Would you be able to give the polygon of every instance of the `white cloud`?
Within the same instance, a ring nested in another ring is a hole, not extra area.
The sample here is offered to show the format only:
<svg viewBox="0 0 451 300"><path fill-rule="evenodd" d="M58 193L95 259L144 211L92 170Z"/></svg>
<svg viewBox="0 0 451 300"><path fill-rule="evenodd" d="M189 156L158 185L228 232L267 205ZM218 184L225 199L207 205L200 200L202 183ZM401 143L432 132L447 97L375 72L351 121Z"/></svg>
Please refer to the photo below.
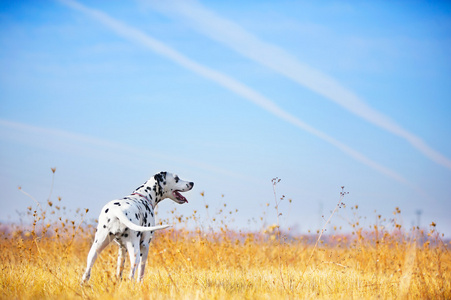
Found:
<svg viewBox="0 0 451 300"><path fill-rule="evenodd" d="M169 0L167 1L144 1L164 13L174 14L186 20L193 28L211 38L231 48L242 55L267 67L334 102L350 112L375 125L403 139L424 155L433 161L451 170L451 160L432 148L416 135L403 128L393 120L370 106L352 91L346 88L333 78L301 62L291 54L277 46L263 41L235 23L221 16L201 5L197 0Z"/></svg>
<svg viewBox="0 0 451 300"><path fill-rule="evenodd" d="M140 44L201 76L218 84L252 102L266 111L295 126L314 135L337 148L344 153L367 166L390 178L407 185L417 190L419 190L411 184L402 176L396 172L370 159L361 153L344 144L330 136L312 127L279 107L269 99L249 87L226 75L194 61L166 45L143 32L119 21L100 11L85 6L77 2L70 0L60 0L60 2L75 10L79 11L99 22L116 33L124 38ZM320 80L321 85L325 83ZM241 38L246 39L247 35ZM320 78L322 74L317 74Z"/></svg>

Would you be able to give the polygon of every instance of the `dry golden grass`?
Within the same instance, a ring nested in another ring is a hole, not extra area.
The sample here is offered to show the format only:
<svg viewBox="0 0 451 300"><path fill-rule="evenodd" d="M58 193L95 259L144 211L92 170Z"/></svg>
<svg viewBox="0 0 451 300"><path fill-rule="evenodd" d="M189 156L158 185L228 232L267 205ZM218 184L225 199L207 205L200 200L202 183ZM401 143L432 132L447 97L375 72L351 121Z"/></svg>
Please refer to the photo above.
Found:
<svg viewBox="0 0 451 300"><path fill-rule="evenodd" d="M223 221L216 233L201 226L195 230L167 230L157 233L150 251L144 281L140 283L115 279L117 247L113 244L102 252L93 269L91 279L87 285L81 286L80 282L92 240L94 227L85 225L81 226L85 212L79 212L71 219L64 219L61 207L48 201L47 206L50 215L56 216L56 221L50 221L44 209L39 205L35 210L29 207L29 215L34 224L28 228L3 224L0 239L0 294L3 299L71 298L102 299L226 299L231 298L246 299L291 299L304 298L327 299L397 298L406 299L451 299L451 254L432 225L429 234L415 228L406 232L392 218L387 227L381 216L371 230L366 231L356 222L350 225L355 229L352 235L337 234L324 236L316 246L317 236L290 238L274 225L259 233L244 233L229 231ZM221 224L220 213L207 221ZM175 212L172 222L184 222L182 217ZM188 218L201 223L198 211ZM396 208L395 217L401 212ZM129 269L127 261L125 275ZM276 206L281 202L276 199Z"/></svg>
<svg viewBox="0 0 451 300"><path fill-rule="evenodd" d="M401 242L387 234L376 245L363 239L349 245L337 243L333 246L323 245L315 250L308 266L307 264L313 247L303 240L286 242L279 245L277 240L254 234L238 235L228 232L215 235L204 235L200 232L176 232L169 230L158 235L152 247L144 281L138 284L127 280L118 281L115 277L116 247L107 248L96 263L91 280L87 286L80 286L80 280L91 241L90 235L85 234L77 238L70 244L71 238L64 235L40 238L24 238L20 233L13 237L3 236L0 245L1 260L0 293L5 299L64 298L144 298L169 299L278 298L373 298L377 297L392 298L451 299L450 272L451 256L443 246L427 244L417 247L415 243Z"/></svg>

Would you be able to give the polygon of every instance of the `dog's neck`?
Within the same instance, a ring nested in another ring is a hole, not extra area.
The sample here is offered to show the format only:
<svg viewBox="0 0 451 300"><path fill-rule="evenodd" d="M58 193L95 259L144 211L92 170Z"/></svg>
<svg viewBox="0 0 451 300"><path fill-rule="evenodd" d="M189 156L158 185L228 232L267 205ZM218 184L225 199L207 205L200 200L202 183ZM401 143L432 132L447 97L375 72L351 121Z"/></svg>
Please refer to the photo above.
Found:
<svg viewBox="0 0 451 300"><path fill-rule="evenodd" d="M146 182L135 190L132 194L138 195L147 199L150 203L153 208L162 200L163 200L163 192L162 188L158 182L158 181L152 178Z"/></svg>

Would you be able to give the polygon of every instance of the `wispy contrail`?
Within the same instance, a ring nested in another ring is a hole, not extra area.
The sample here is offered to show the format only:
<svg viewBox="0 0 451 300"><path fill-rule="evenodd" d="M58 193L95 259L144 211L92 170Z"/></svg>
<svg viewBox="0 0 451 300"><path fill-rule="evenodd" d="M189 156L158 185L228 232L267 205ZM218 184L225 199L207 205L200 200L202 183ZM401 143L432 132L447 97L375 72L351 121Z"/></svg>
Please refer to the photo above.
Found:
<svg viewBox="0 0 451 300"><path fill-rule="evenodd" d="M302 63L295 57L280 47L263 41L235 23L218 15L201 5L198 1L180 0L173 0L157 1L151 0L144 3L150 3L153 7L162 12L176 15L183 18L197 30L209 37L226 45L242 55L255 61L275 71L338 104L349 111L369 122L387 131L404 139L424 155L433 161L451 170L451 160L429 146L420 138L403 128L387 116L371 107L350 90L346 88L334 79L323 73Z"/></svg>
<svg viewBox="0 0 451 300"><path fill-rule="evenodd" d="M10 139L19 140L22 135L28 136L39 137L39 143L43 139L49 139L54 140L58 143L65 142L63 147L72 150L73 144L77 144L78 150L82 149L84 153L98 152L104 159L109 160L110 155L118 155L125 154L128 156L143 158L147 160L152 157L158 160L162 160L197 168L214 173L228 176L232 178L248 178L243 175L198 161L189 160L184 158L179 158L165 154L153 152L146 149L119 143L58 129L39 127L27 124L0 119L0 139ZM36 146L41 147L44 145L35 143L31 138L22 142ZM3 128L7 129L8 135L3 132ZM58 148L59 152L67 149ZM116 156L112 161L117 162Z"/></svg>
<svg viewBox="0 0 451 300"><path fill-rule="evenodd" d="M383 174L399 182L412 186L404 177L392 170L370 159L357 151L326 134L312 127L279 107L273 102L251 88L224 74L196 62L143 32L119 21L111 17L105 13L85 6L73 0L58 0L71 8L81 12L101 23L112 30L117 34L127 39L140 44L157 53L200 75L209 80L213 81L259 106L274 115L310 133L327 142L358 161Z"/></svg>

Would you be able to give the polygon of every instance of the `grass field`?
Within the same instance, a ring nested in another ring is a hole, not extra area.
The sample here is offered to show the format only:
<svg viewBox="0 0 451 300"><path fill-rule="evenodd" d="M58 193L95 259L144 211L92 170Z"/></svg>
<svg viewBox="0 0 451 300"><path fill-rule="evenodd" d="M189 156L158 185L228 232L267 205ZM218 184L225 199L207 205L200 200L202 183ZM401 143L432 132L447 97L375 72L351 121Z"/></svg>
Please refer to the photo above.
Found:
<svg viewBox="0 0 451 300"><path fill-rule="evenodd" d="M207 220L218 224L216 231L206 230L204 225L194 229L165 230L157 233L150 250L145 276L142 283L115 279L117 248L113 243L102 253L94 266L91 279L87 285L81 286L80 282L95 229L84 221L85 211L79 211L68 218L62 213L61 202L48 201L46 206L28 207L28 215L33 224L27 227L16 225L2 225L0 247L0 294L3 299L71 298L102 299L229 299L292 299L303 298L326 299L398 298L405 299L451 299L451 253L432 223L428 232L413 228L405 229L395 221L400 212L397 207L390 222L379 215L377 224L363 228L356 222L350 225L354 232L346 235L338 231L322 235L323 231L307 236L292 237L288 232L280 232L276 223L259 232L237 232L229 230L220 213ZM190 219L202 224L199 212L194 212L192 216L183 218L173 211L173 219L167 222L183 224ZM275 195L277 215L279 201ZM125 275L129 266L127 261Z"/></svg>

